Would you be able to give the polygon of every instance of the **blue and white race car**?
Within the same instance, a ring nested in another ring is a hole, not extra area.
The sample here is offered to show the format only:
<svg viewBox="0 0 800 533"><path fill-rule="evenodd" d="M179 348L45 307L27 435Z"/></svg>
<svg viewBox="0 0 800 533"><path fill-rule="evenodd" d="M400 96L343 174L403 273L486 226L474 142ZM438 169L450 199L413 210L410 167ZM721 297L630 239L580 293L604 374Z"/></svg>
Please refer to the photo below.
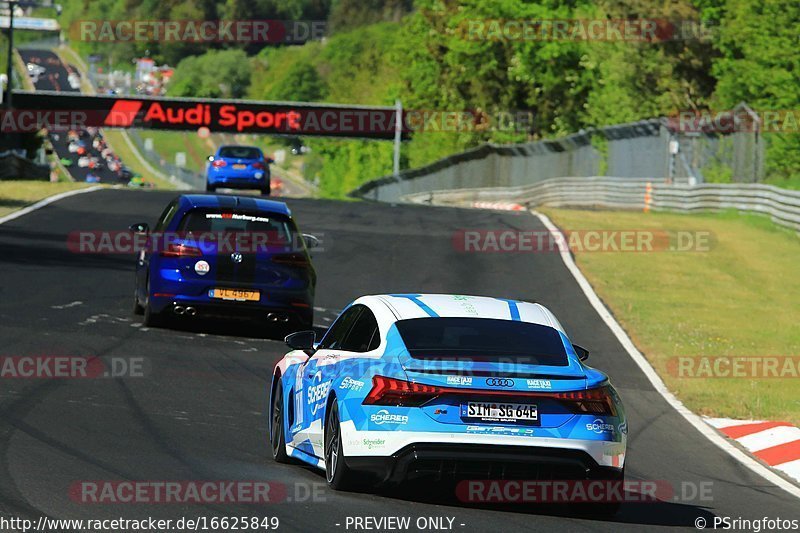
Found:
<svg viewBox="0 0 800 533"><path fill-rule="evenodd" d="M425 474L526 479L624 479L627 424L621 400L605 374L584 364L588 351L571 343L560 323L550 311L539 304L485 297L427 294L393 294L360 297L346 308L318 343L312 330L290 334L285 340L292 349L276 366L270 393L270 438L273 457L280 463L293 458L325 470L329 485L340 490L369 480L374 484L394 483Z"/></svg>

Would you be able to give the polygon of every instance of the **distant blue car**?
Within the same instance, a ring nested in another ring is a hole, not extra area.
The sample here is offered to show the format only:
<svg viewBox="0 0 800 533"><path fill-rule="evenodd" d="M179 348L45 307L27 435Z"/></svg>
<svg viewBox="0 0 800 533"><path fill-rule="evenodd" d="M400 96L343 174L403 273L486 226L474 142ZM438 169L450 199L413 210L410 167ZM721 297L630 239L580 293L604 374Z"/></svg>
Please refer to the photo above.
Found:
<svg viewBox="0 0 800 533"><path fill-rule="evenodd" d="M262 195L269 195L271 191L269 165L273 160L265 157L259 148L251 146L226 145L219 147L215 155L209 157L206 172L206 188L207 192L213 192L219 187L238 189L259 189Z"/></svg>
<svg viewBox="0 0 800 533"><path fill-rule="evenodd" d="M152 231L146 223L133 224L130 229L146 242L139 252L136 265L134 312L143 315L145 326L161 326L170 318L187 320L195 317L256 319L267 325L303 328L312 328L316 276L308 250L319 243L314 236L301 234L286 204L261 198L191 194L178 196L165 209Z"/></svg>

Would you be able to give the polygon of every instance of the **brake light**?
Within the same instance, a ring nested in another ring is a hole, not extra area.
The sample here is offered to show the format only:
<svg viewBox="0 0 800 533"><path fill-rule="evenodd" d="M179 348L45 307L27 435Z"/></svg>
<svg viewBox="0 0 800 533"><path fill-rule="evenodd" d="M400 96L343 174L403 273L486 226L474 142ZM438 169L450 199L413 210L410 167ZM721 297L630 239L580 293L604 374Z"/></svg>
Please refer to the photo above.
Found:
<svg viewBox="0 0 800 533"><path fill-rule="evenodd" d="M272 257L272 262L293 267L306 267L311 266L306 255L299 253L289 253L285 254L279 254Z"/></svg>
<svg viewBox="0 0 800 533"><path fill-rule="evenodd" d="M265 169L265 165L262 163L260 162L256 162L252 164L252 167L255 169L263 170Z"/></svg>
<svg viewBox="0 0 800 533"><path fill-rule="evenodd" d="M505 390L491 390L464 388L443 387L420 384L377 375L373 377L373 385L371 391L362 403L366 405L421 406L432 399L445 394L452 395L467 395L475 397L502 396L510 400L518 397L531 398L549 398L557 401L576 414L602 414L616 416L616 409L608 387L606 386L593 389L569 392L548 392Z"/></svg>
<svg viewBox="0 0 800 533"><path fill-rule="evenodd" d="M414 406L420 406L441 393L442 389L436 386L424 385L382 376L373 376L373 388L365 399L362 404L373 405Z"/></svg>
<svg viewBox="0 0 800 533"><path fill-rule="evenodd" d="M169 244L167 248L160 253L161 256L166 257L198 257L202 256L202 252L199 248L182 244Z"/></svg>
<svg viewBox="0 0 800 533"><path fill-rule="evenodd" d="M219 168L224 167L227 165L226 161L225 161L221 159L217 159L212 162L212 166L216 168Z"/></svg>

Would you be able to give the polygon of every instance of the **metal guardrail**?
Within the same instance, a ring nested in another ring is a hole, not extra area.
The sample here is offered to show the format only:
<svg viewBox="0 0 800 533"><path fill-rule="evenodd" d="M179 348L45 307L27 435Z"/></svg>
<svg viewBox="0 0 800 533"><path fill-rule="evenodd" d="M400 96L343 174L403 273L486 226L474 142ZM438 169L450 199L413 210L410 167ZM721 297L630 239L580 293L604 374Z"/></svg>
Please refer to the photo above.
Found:
<svg viewBox="0 0 800 533"><path fill-rule="evenodd" d="M647 183L651 185L651 202L648 207L653 210L690 212L697 210L715 210L734 209L769 215L775 223L800 231L800 192L762 184L712 184L690 185L685 181L675 182L663 179L594 177L582 178L555 178L541 181L533 185L520 187L478 188L429 191L405 195L400 200L405 202L470 207L479 202L511 202L523 204L529 207L547 206L556 207L595 207L621 209L644 209Z"/></svg>

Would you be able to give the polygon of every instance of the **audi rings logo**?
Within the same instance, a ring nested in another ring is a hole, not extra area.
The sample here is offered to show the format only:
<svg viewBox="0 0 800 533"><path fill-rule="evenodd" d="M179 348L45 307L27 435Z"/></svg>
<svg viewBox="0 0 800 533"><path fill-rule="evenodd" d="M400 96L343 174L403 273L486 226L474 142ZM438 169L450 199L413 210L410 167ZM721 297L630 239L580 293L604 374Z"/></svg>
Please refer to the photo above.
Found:
<svg viewBox="0 0 800 533"><path fill-rule="evenodd" d="M498 378L487 378L486 381L486 385L492 387L507 387L509 388L514 386L514 379Z"/></svg>

